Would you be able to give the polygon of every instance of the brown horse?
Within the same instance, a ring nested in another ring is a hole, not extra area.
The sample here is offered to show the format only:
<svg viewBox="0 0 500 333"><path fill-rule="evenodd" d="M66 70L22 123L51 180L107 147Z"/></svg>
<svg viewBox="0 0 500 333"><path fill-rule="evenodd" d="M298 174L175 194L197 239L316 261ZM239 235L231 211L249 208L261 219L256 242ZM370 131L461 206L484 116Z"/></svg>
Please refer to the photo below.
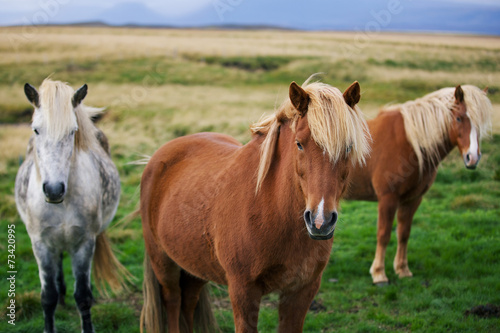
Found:
<svg viewBox="0 0 500 333"><path fill-rule="evenodd" d="M339 201L348 184L348 176L354 164L363 162L369 148L366 123L356 105L360 98L359 84L355 82L343 94L336 88L320 83L304 84L303 88L293 82L290 86L289 97L273 115L252 126L252 140L243 146L233 138L221 134L203 133L178 138L164 145L153 155L144 171L141 183L141 213L147 254L145 260L144 305L141 317L141 330L144 323L149 332L163 332L165 323L162 318L166 315L169 332L178 332L183 321L187 331L192 331L195 308L206 304L202 290L208 280L227 285L233 309L236 332L256 332L260 300L263 295L276 291L280 293L279 314L279 332L301 332L308 308L320 285L322 273L330 257Z"/></svg>
<svg viewBox="0 0 500 333"><path fill-rule="evenodd" d="M346 195L346 199L378 201L378 226L376 255L370 270L374 284L386 284L388 280L386 275L384 262L386 249L390 239L392 225L397 210L397 226L398 244L394 264L395 271L400 278L413 276L408 267L407 248L413 217L422 200L422 197L434 181L439 164L456 145L459 149L467 168L474 169L478 163L481 156L479 144L481 137L486 134L491 123L492 106L485 92L476 87L467 85L454 88L444 88L413 101L391 106L381 111L375 119L367 121L373 140L372 153L366 164L353 170L352 183Z"/></svg>

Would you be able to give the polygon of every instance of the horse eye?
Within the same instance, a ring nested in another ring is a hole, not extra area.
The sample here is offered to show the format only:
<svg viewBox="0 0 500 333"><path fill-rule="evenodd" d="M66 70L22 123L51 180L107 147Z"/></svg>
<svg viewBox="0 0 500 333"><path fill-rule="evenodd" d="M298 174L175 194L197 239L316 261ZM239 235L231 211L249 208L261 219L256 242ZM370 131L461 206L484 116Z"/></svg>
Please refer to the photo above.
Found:
<svg viewBox="0 0 500 333"><path fill-rule="evenodd" d="M296 142L298 149L302 151L303 149L302 144L301 146L300 142L296 141Z"/></svg>
<svg viewBox="0 0 500 333"><path fill-rule="evenodd" d="M456 118L457 122L461 122L462 120L462 118L460 117L458 117Z"/></svg>
<svg viewBox="0 0 500 333"><path fill-rule="evenodd" d="M39 135L39 131L37 129L33 129L34 133L37 135Z"/></svg>
<svg viewBox="0 0 500 333"><path fill-rule="evenodd" d="M349 154L350 153L352 149L352 145L349 145L346 149L346 154Z"/></svg>

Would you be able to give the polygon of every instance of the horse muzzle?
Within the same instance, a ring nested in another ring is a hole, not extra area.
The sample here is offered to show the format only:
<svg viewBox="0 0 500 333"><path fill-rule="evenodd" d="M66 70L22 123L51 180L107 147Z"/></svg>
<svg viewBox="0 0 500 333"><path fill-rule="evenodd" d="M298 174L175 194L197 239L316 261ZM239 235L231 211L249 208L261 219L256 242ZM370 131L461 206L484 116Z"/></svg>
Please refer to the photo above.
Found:
<svg viewBox="0 0 500 333"><path fill-rule="evenodd" d="M45 200L47 203L56 204L63 202L65 193L65 187L64 183L60 182L56 183L49 183L47 182L43 184L43 191L45 196Z"/></svg>
<svg viewBox="0 0 500 333"><path fill-rule="evenodd" d="M476 168L481 158L482 154L480 153L478 154L474 154L470 152L467 153L463 155L464 163L467 169L472 169L472 170Z"/></svg>
<svg viewBox="0 0 500 333"><path fill-rule="evenodd" d="M308 209L304 213L304 218L309 235L311 239L318 240L327 240L333 237L336 224L338 216L338 212L334 211L327 213L317 213L315 216L312 211Z"/></svg>

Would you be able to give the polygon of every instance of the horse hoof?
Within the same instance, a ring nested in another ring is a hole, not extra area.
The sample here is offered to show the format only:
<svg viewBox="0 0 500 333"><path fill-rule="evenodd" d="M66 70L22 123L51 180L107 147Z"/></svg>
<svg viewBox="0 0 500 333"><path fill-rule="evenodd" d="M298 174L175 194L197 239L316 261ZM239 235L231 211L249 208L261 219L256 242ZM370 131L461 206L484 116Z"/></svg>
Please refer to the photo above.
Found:
<svg viewBox="0 0 500 333"><path fill-rule="evenodd" d="M413 274L409 271L408 270L403 272L397 273L399 278L401 279L406 278L412 278L413 276Z"/></svg>
<svg viewBox="0 0 500 333"><path fill-rule="evenodd" d="M389 285L389 282L388 281L385 281L381 282L374 283L372 284L378 287L384 287Z"/></svg>

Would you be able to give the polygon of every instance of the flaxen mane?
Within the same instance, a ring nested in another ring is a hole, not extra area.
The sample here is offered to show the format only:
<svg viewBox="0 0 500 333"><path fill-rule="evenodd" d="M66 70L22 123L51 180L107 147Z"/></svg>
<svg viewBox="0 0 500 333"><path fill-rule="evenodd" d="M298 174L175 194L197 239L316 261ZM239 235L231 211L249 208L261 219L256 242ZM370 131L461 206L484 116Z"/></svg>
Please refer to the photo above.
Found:
<svg viewBox="0 0 500 333"><path fill-rule="evenodd" d="M74 109L72 103L72 99L75 92L70 86L65 83L58 81L53 81L49 79L45 79L40 88L40 106L34 114L34 124L36 124L40 111L43 115L41 117L48 135L52 136L56 140L68 135L72 130L77 129L75 133L75 145L77 149L86 150L93 145L98 144L96 137L97 129L90 118L103 111L103 109L90 107L80 104Z"/></svg>
<svg viewBox="0 0 500 333"><path fill-rule="evenodd" d="M351 150L350 154L353 164L357 163L364 164L366 156L370 150L370 134L362 114L358 107L351 108L347 105L341 92L336 88L320 82L308 83L309 79L302 87L309 94L310 100L307 113L309 127L313 138L317 145L323 149L333 163L346 153L346 149ZM251 126L252 133L267 134L261 146L261 156L257 176L257 192L260 187L270 167L276 146L280 126L289 120L291 128L295 130L296 123L299 118L299 114L292 104L288 97L273 115L264 118Z"/></svg>
<svg viewBox="0 0 500 333"><path fill-rule="evenodd" d="M386 108L382 111L392 111L399 110L404 120L404 124L407 138L414 150L418 160L420 172L423 172L424 156L427 157L430 164L435 166L439 161L439 149L445 142L449 136L449 131L454 117L450 111L455 107L455 98L454 96L455 88L450 87L441 89L418 99L401 104L392 105ZM474 86L468 85L462 86L464 93L464 99L467 110L467 114L471 121L471 125L479 132L479 138L485 136L489 132L491 125L491 121L492 105L485 92Z"/></svg>

